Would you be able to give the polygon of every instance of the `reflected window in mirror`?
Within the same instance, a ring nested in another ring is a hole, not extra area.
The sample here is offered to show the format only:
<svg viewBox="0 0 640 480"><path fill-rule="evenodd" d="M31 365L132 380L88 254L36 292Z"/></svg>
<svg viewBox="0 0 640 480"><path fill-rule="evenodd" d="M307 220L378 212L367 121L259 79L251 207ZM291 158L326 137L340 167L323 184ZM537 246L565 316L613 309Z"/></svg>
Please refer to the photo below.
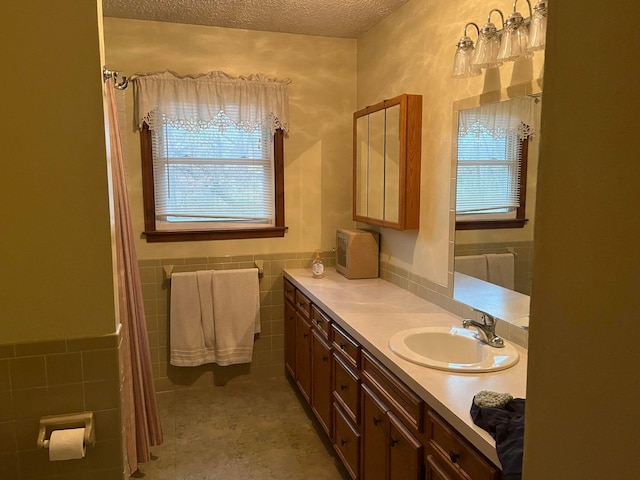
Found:
<svg viewBox="0 0 640 480"><path fill-rule="evenodd" d="M505 102L483 106L472 109L460 111L458 121L456 220L456 230L522 228L526 222L525 214L527 175L527 165L529 138L534 132L534 98L524 97Z"/></svg>

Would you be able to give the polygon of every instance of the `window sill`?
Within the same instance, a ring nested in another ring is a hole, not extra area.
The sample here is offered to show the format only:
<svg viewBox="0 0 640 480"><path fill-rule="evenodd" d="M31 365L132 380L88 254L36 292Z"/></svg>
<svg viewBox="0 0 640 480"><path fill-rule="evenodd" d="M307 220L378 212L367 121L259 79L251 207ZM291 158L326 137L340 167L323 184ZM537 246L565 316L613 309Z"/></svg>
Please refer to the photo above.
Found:
<svg viewBox="0 0 640 480"><path fill-rule="evenodd" d="M288 227L269 227L265 228L236 230L219 230L197 231L193 230L177 231L145 231L143 234L146 238L147 243L168 242L198 241L215 240L249 239L256 238L265 238L284 237Z"/></svg>
<svg viewBox="0 0 640 480"><path fill-rule="evenodd" d="M484 221L480 220L474 221L456 221L456 230L471 230L494 229L523 228L528 220L526 219L515 219L511 220L502 220Z"/></svg>

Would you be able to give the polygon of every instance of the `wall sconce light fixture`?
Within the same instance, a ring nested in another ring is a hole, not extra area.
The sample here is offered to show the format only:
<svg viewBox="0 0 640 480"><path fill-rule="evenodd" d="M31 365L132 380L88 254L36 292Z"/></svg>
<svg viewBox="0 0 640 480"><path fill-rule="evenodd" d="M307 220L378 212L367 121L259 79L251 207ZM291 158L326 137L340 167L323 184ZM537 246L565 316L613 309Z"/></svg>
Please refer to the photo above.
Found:
<svg viewBox="0 0 640 480"><path fill-rule="evenodd" d="M474 22L467 23L464 30L464 34L458 43L454 63L452 77L459 78L474 76L479 74L481 68L495 68L508 61L516 61L532 57L534 51L544 49L545 45L547 14L547 0L539 0L533 9L529 0L525 0L529 8L529 17L525 19L517 10L517 0L513 4L513 12L509 14L506 21L502 12L497 9L493 9L489 12L486 23L481 30ZM473 25L478 31L478 40L475 48L472 40L467 35L466 30L469 25ZM491 16L495 11L499 14L502 22L501 29L491 22Z"/></svg>
<svg viewBox="0 0 640 480"><path fill-rule="evenodd" d="M463 35L457 44L457 47L454 59L454 64L452 73L452 77L457 78L462 78L480 75L481 71L478 67L472 65L472 59L474 52L474 43L471 38L467 35L467 28L471 25L475 28L479 36L480 31L478 25L472 22L465 24Z"/></svg>

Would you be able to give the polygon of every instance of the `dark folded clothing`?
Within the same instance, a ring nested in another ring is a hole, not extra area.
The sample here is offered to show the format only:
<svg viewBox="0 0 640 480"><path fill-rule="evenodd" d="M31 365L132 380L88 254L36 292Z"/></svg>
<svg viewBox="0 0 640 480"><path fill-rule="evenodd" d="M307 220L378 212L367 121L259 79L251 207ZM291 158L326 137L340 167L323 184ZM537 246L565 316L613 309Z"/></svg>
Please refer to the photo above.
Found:
<svg viewBox="0 0 640 480"><path fill-rule="evenodd" d="M501 408L487 407L479 407L473 401L470 412L474 423L488 432L496 441L496 451L502 466L504 477L508 480L520 480L522 476L522 466L524 435L524 421L525 399L517 398L508 402Z"/></svg>

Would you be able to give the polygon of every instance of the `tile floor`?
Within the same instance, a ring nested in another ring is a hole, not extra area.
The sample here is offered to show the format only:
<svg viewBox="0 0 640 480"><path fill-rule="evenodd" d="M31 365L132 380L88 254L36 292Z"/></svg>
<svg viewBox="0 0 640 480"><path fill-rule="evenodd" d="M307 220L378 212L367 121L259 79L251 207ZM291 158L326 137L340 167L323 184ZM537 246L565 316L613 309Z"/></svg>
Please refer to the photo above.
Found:
<svg viewBox="0 0 640 480"><path fill-rule="evenodd" d="M143 478L147 480L299 480L347 480L349 477L309 409L303 407L295 390L285 377L266 379L233 380L224 386L196 388L157 393L164 434L164 445L151 449L155 459L142 466L133 478Z"/></svg>

